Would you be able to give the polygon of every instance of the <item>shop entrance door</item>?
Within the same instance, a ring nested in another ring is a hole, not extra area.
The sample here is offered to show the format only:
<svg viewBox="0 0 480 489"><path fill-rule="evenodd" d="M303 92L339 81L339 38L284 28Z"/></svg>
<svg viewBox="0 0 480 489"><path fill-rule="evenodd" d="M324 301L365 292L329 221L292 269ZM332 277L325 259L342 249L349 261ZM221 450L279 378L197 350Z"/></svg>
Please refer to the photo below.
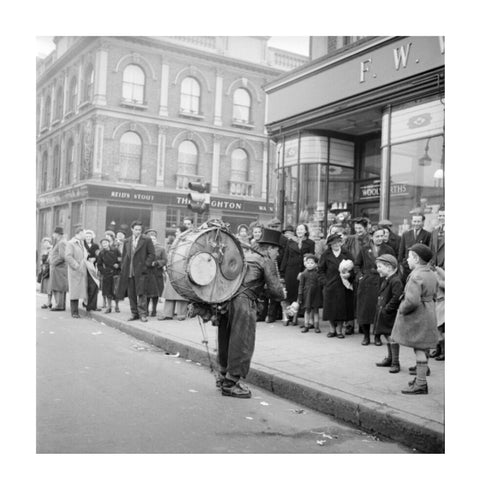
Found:
<svg viewBox="0 0 480 489"><path fill-rule="evenodd" d="M151 214L151 210L147 208L135 207L124 207L110 206L107 207L105 228L106 230L109 226L115 229L115 233L118 230L121 224L126 224L130 230L131 223L135 220L140 220L143 224L144 231L150 227Z"/></svg>

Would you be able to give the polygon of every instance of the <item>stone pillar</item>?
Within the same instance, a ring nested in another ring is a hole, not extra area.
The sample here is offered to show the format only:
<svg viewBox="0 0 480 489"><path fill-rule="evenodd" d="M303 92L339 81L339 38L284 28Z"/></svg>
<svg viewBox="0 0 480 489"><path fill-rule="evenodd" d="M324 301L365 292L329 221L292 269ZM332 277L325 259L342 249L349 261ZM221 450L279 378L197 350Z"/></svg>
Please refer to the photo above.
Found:
<svg viewBox="0 0 480 489"><path fill-rule="evenodd" d="M98 123L95 125L94 134L93 161L93 177L101 179L102 174L103 152L104 129L104 125Z"/></svg>
<svg viewBox="0 0 480 489"><path fill-rule="evenodd" d="M55 86L56 85L52 84L51 91L51 95L50 114L50 119L51 120L47 121L47 127L51 127L51 123L54 119L54 112L55 104L54 106L55 94Z"/></svg>
<svg viewBox="0 0 480 489"><path fill-rule="evenodd" d="M390 147L391 117L391 106L384 111L382 118L381 154L382 161L381 164L381 174L380 197L380 219L389 219L390 189L390 157L391 151Z"/></svg>
<svg viewBox="0 0 480 489"><path fill-rule="evenodd" d="M45 110L45 95L42 91L42 93L40 96L40 105L39 124L39 133L43 127L43 122Z"/></svg>
<svg viewBox="0 0 480 489"><path fill-rule="evenodd" d="M217 71L216 78L215 106L214 119L214 124L222 127L222 112L223 90L223 75L221 71Z"/></svg>
<svg viewBox="0 0 480 489"><path fill-rule="evenodd" d="M108 60L108 52L105 48L97 50L95 57L94 87L93 104L100 105L106 105L107 76Z"/></svg>
<svg viewBox="0 0 480 489"><path fill-rule="evenodd" d="M220 161L220 144L221 136L214 134L213 137L213 149L212 168L212 172L211 193L219 193L219 183Z"/></svg>
<svg viewBox="0 0 480 489"><path fill-rule="evenodd" d="M166 128L161 126L158 129L157 157L156 185L157 186L164 186L165 175L166 143Z"/></svg>
<svg viewBox="0 0 480 489"><path fill-rule="evenodd" d="M77 113L79 105L80 105L81 101L82 92L83 84L83 78L82 80L83 73L82 66L80 63L78 67L77 84L77 99L76 104L74 108L72 108L75 113Z"/></svg>
<svg viewBox="0 0 480 489"><path fill-rule="evenodd" d="M67 111L68 97L68 92L69 88L68 83L69 82L68 75L68 70L65 70L64 73L63 95L63 103L62 122L64 119L64 117Z"/></svg>
<svg viewBox="0 0 480 489"><path fill-rule="evenodd" d="M267 186L268 164L268 159L269 143L268 141L263 143L263 156L262 175L261 196L262 200L267 198Z"/></svg>
<svg viewBox="0 0 480 489"><path fill-rule="evenodd" d="M161 86L160 103L159 116L168 116L168 102L169 80L169 65L167 64L167 60L164 59L162 64L161 79Z"/></svg>

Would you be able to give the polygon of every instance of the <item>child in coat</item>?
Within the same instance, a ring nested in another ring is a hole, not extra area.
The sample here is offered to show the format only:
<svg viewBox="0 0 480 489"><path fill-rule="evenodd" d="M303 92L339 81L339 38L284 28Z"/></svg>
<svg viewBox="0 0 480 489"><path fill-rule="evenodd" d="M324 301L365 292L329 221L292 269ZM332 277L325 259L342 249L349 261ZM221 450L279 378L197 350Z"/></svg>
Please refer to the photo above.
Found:
<svg viewBox="0 0 480 489"><path fill-rule="evenodd" d="M384 335L387 341L387 357L375 364L379 367L390 367L389 373L397 373L400 371L399 356L399 344L392 341L391 334L403 291L403 283L398 271L398 263L396 258L390 254L384 254L376 258L376 263L378 272L381 279L374 322L374 335Z"/></svg>
<svg viewBox="0 0 480 489"><path fill-rule="evenodd" d="M102 293L106 298L107 302L107 306L105 313L112 313L112 299L115 299L115 312L120 312L117 298L115 292L115 276L119 276L121 256L117 247L111 248L109 239L106 237L100 241L101 249L97 257L97 268L102 278Z"/></svg>
<svg viewBox="0 0 480 489"><path fill-rule="evenodd" d="M306 333L309 329L314 328L316 333L320 333L319 322L319 309L321 306L321 289L320 285L317 265L318 261L317 257L313 254L306 254L304 257L305 270L299 274L299 284L297 300L299 306L304 307L304 325L301 332Z"/></svg>
<svg viewBox="0 0 480 489"><path fill-rule="evenodd" d="M428 387L426 379L428 368L427 350L435 347L439 338L437 327L435 307L435 296L438 282L434 272L430 269L429 262L433 255L429 247L423 244L415 244L409 249L407 261L411 272L407 280L404 293L397 314L391 336L394 341L402 345L413 348L416 356L416 377L409 383L407 388L401 391L404 394L428 394Z"/></svg>

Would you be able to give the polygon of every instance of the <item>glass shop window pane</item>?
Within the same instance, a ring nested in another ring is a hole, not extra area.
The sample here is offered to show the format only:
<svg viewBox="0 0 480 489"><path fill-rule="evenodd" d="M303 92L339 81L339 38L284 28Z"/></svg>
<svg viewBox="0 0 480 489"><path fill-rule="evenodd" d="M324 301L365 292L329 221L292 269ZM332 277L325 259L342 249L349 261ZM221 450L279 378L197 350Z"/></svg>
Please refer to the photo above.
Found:
<svg viewBox="0 0 480 489"><path fill-rule="evenodd" d="M380 138L375 138L363 142L360 149L361 153L360 168L360 179L380 178L381 172L381 142Z"/></svg>
<svg viewBox="0 0 480 489"><path fill-rule="evenodd" d="M336 222L348 221L351 218L352 210L351 204L353 200L353 195L354 187L353 183L354 179L354 173L353 169L329 165L329 172L328 205L328 227Z"/></svg>

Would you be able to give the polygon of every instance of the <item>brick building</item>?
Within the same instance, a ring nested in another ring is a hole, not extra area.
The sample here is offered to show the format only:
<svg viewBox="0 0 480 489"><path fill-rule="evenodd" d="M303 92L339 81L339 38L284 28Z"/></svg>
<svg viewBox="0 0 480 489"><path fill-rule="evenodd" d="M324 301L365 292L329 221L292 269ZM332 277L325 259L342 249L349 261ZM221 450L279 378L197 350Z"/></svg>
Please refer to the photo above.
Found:
<svg viewBox="0 0 480 489"><path fill-rule="evenodd" d="M73 226L79 222L101 234L106 229L140 218L146 226L157 229L162 239L189 214L186 205L187 185L189 181L211 182L212 199L209 213L194 218L203 219L217 217L229 222L234 230L238 224L270 219L273 211L268 186L269 164L273 157L272 148L264 129L266 97L262 87L282 73L306 62L306 57L267 47L268 37L55 37L56 49L45 59L37 61L37 243L60 224L71 237Z"/></svg>

